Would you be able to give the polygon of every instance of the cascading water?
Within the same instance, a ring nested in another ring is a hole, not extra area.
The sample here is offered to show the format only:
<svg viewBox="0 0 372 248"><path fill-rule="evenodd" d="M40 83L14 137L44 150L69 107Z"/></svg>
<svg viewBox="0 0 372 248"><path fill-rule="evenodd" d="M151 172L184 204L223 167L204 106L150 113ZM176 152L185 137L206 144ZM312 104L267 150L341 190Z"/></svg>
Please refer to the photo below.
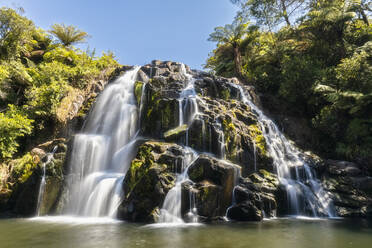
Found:
<svg viewBox="0 0 372 248"><path fill-rule="evenodd" d="M70 162L70 177L69 188L70 198L65 209L65 213L74 215L94 217L115 217L119 205L122 197L122 182L132 160L135 155L136 141L139 129L138 120L138 109L136 99L134 93L134 85L139 67L136 67L132 70L127 72L106 88L99 97L87 119L82 133L75 136L73 146L72 156Z"/></svg>
<svg viewBox="0 0 372 248"><path fill-rule="evenodd" d="M182 162L182 169L181 174L177 175L176 184L167 194L162 207L159 222L164 223L184 223L181 213L181 189L183 182L190 181L188 175L188 168L197 157L197 153L195 151L188 147L188 131L186 131L186 139L185 155ZM194 86L195 79L191 75L187 73L185 65L181 63L181 73L187 78L187 85L182 91L178 100L179 104L179 126L186 125L184 124L190 125L197 116L198 114L197 95ZM190 211L188 214L190 220L197 222L196 214L197 216L196 207L191 205L196 203L195 201L191 201L195 196L190 195L190 204L191 202Z"/></svg>
<svg viewBox="0 0 372 248"><path fill-rule="evenodd" d="M37 207L37 216L40 216L41 214L41 206L43 201L44 195L46 188L46 167L51 161L58 147L56 146L52 149L54 150L50 153L47 153L45 157L46 157L45 162L43 162L41 168L42 166L43 173L40 184L38 196Z"/></svg>
<svg viewBox="0 0 372 248"><path fill-rule="evenodd" d="M77 135L74 140L72 155L70 162L71 169L70 173L69 190L70 198L65 209L66 214L95 217L104 216L115 217L117 209L122 198L122 182L134 156L140 124L138 116L142 108L142 100L138 109L134 92L134 86L139 66L126 73L115 82L109 85L99 97L87 119L82 133ZM333 216L330 197L325 193L310 167L301 158L300 153L284 136L273 122L262 113L251 101L240 85L231 84L239 89L243 102L249 105L256 114L268 146L268 151L273 159L280 183L286 186L291 213L297 215L302 214L300 196L303 193L305 204L311 208L315 217L322 208L328 216ZM164 201L159 219L160 223L184 223L181 212L181 192L182 184L190 180L188 176L188 168L199 155L189 147L188 129L185 136L184 156L181 173L177 174L176 184L168 193ZM187 84L180 94L179 101L179 126L187 125L189 127L196 118L202 120L198 107L198 101L203 102L196 93L194 85L196 80L192 75L187 73L185 65L181 64L181 74L185 76ZM218 141L220 145L220 158L225 159L225 142L221 123L217 121L214 124L216 130L220 130ZM190 209L187 215L188 219L197 222L197 215L195 197L190 190ZM293 167L296 172L294 176L290 175ZM203 133L207 130L202 122L202 129ZM303 171L304 177L300 177L299 170ZM208 130L211 137L211 126ZM144 98L144 84L142 94ZM235 178L239 178L238 173Z"/></svg>
<svg viewBox="0 0 372 248"><path fill-rule="evenodd" d="M324 191L319 181L315 178L313 170L309 166L301 157L300 151L288 141L284 135L279 130L272 120L265 116L263 112L250 100L250 96L246 94L240 85L231 84L233 87L237 87L240 92L242 100L245 104L249 105L256 115L260 124L264 136L267 144L267 148L270 155L273 159L273 163L279 180L281 184L285 185L287 192L291 214L296 215L307 214L300 207L300 195L302 195L303 201L312 209L313 215L316 218L320 212L329 217L334 217L334 213L330 196ZM295 176L290 173L292 168L296 171ZM303 171L304 177L300 176L299 170Z"/></svg>
<svg viewBox="0 0 372 248"><path fill-rule="evenodd" d="M184 223L181 213L181 190L183 182L189 181L187 169L197 157L197 153L190 148L185 147L185 155L182 162L182 172L178 175L176 180L176 184L168 193L164 201L159 218L159 222L164 223ZM190 204L190 213L187 215L192 215L190 219L193 219L195 223L198 219L192 216L196 216L195 205ZM194 198L190 194L190 199ZM193 203L195 204L195 200Z"/></svg>

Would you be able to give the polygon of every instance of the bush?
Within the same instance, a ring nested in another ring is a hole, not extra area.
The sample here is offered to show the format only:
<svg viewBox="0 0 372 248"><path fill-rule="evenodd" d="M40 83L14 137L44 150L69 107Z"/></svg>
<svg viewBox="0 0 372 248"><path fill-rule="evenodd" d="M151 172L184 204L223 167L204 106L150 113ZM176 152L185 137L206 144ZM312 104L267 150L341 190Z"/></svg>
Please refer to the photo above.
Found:
<svg viewBox="0 0 372 248"><path fill-rule="evenodd" d="M32 133L32 126L33 120L28 119L26 115L24 115L21 111L17 110L14 105L9 105L9 110L5 114L0 112L0 158L4 159L7 158L11 158L14 153L16 152L19 145L17 141L18 138Z"/></svg>

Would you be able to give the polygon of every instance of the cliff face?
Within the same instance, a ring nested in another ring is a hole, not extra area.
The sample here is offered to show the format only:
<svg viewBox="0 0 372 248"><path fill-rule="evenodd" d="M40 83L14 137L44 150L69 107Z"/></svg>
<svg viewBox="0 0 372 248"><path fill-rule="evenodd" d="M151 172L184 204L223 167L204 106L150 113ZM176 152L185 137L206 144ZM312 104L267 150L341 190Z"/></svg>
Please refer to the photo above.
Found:
<svg viewBox="0 0 372 248"><path fill-rule="evenodd" d="M169 193L179 189L180 215L184 220L191 221L196 216L199 221L222 220L225 215L234 220L260 220L265 217L285 215L291 212L288 206L289 196L286 188L277 176L267 138L257 114L251 106L242 100L242 92L250 96L251 100L256 106L260 106L259 100L251 87L242 85L235 79L228 79L214 76L205 72L193 71L186 66L186 75L180 63L154 61L139 69L134 89L138 107L140 132L142 139L138 142L136 154L123 181L122 188L124 193L118 212L118 218L138 222L153 222L161 220L164 216L162 212ZM30 153L29 166L21 166L29 169L23 172L26 180L19 180L22 176L10 174L7 180L19 179L13 188L2 192L1 203L3 209L22 215L32 215L36 208L42 168L46 167L47 189L43 197L41 214L51 213L60 214L66 201L68 178L68 158L72 150L69 140L81 129L82 121L77 121L91 104L92 100L104 87L95 89L95 95L83 98L80 104L76 104L70 119L75 124L72 131L65 135L66 140L58 139L50 143L39 146ZM310 153L302 153L305 162L317 173L318 180L332 199L337 216L370 216L372 211L372 182L367 169L352 163L323 160ZM300 208L306 213L312 213L311 205L299 196ZM57 145L57 149L52 160L46 162L45 158ZM114 73L118 77L133 67L124 67ZM182 96L191 94L188 90L195 91L190 99L182 100ZM179 181L180 174L187 175L188 180ZM296 165L291 173L307 174L303 171L298 172ZM187 88L192 75L193 87ZM302 184L312 184L305 177ZM318 215L323 216L324 212L320 209Z"/></svg>

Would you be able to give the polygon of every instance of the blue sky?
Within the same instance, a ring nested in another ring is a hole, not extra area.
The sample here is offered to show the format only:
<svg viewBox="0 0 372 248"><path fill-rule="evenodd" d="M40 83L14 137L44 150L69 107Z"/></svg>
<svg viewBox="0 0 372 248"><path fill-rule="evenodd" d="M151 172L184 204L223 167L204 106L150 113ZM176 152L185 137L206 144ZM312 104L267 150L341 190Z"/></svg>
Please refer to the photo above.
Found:
<svg viewBox="0 0 372 248"><path fill-rule="evenodd" d="M113 51L120 63L141 65L149 62L154 59L178 61L185 63L196 69L201 69L209 53L215 48L215 43L207 41L209 34L213 31L214 27L224 25L231 22L237 9L229 0L0 0L0 5L12 7L21 5L25 10L25 15L33 20L35 24L45 29L49 29L52 24L59 23L72 24L89 33L91 37L88 41L90 48L96 48L97 54L108 50Z"/></svg>

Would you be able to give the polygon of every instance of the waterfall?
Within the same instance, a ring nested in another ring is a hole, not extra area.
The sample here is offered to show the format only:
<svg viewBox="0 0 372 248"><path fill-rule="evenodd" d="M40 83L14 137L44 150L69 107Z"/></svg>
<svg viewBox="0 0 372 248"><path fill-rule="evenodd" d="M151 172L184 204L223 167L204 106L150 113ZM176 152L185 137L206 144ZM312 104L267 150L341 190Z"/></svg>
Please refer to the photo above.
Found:
<svg viewBox="0 0 372 248"><path fill-rule="evenodd" d="M133 68L107 87L98 98L84 124L83 131L74 137L73 146L69 163L68 188L69 200L64 209L64 214L94 217L116 217L118 208L123 197L122 183L126 173L135 155L140 127L139 113L143 107L142 102L144 96L146 84L143 85L141 101L139 108L134 92L134 87L139 67ZM250 100L248 96L240 85L230 84L240 91L242 101L251 107L257 118L267 144L268 153L273 159L273 163L280 183L286 187L289 208L291 214L297 215L306 214L302 206L307 205L314 217L323 212L329 216L333 216L332 203L329 196L323 189L312 170L301 157L300 151L286 139L275 124ZM199 154L189 147L189 134L187 129L185 136L184 156L182 163L182 169L176 176L175 186L169 191L164 200L158 222L163 223L184 223L181 211L181 202L182 183L191 182L188 176L188 169L197 158ZM180 64L180 73L186 78L186 84L180 93L178 100L179 106L179 126L190 126L195 119L203 121L197 104L204 101L196 95L195 85L196 79L187 72L185 65ZM213 125L218 132L219 154L220 158L225 159L225 139L221 123L217 120ZM190 208L187 216L189 220L197 222L197 212L194 192L190 191ZM39 192L45 191L41 188L45 186L45 171ZM254 166L256 171L256 149L254 145ZM203 123L201 128L203 133L207 131ZM241 177L237 172L234 179ZM208 131L211 138L211 130L209 126ZM235 186L239 182L235 181Z"/></svg>
<svg viewBox="0 0 372 248"><path fill-rule="evenodd" d="M231 84L232 86L237 88L240 92L242 101L246 104L249 105L257 117L262 131L266 141L268 152L273 159L273 163L280 183L286 187L287 195L289 203L290 214L297 215L306 214L300 207L300 196L303 195L304 201L312 210L314 217L317 217L319 213L325 212L328 217L334 217L335 215L333 209L332 201L330 197L323 189L319 181L314 175L314 172L311 168L301 157L301 152L293 145L289 141L279 130L275 123L270 119L250 100L250 96L246 94L240 85ZM294 176L290 172L292 167L296 172ZM300 176L299 170L304 171L304 176Z"/></svg>
<svg viewBox="0 0 372 248"><path fill-rule="evenodd" d="M94 217L116 217L117 209L122 198L122 182L132 160L135 155L136 141L139 129L138 120L139 111L134 93L134 86L138 71L141 67L136 67L132 70L127 72L107 87L98 98L84 125L82 133L76 135L73 142L73 148L71 158L69 162L70 168L70 179L68 187L69 191L69 200L64 210L66 214Z"/></svg>
<svg viewBox="0 0 372 248"><path fill-rule="evenodd" d="M184 223L181 213L181 196L182 184L187 181L189 181L188 174L188 168L197 157L197 153L189 147L185 147L185 156L182 161L182 170L184 171L177 175L176 184L167 194L163 204L159 218L159 223ZM193 217L191 218L196 222L198 218L195 218L196 214L195 202L194 200L194 205L190 205L190 211ZM194 197L191 194L190 197ZM190 201L191 204L191 198Z"/></svg>
<svg viewBox="0 0 372 248"><path fill-rule="evenodd" d="M52 149L54 150L50 153L47 153L45 157L45 162L43 162L41 167L42 167L43 172L42 176L38 193L37 210L37 216L40 216L41 214L41 208L46 188L46 165L50 163L53 158L54 154L56 151L58 147L56 146Z"/></svg>
<svg viewBox="0 0 372 248"><path fill-rule="evenodd" d="M181 196L182 184L190 180L188 176L188 168L197 158L197 153L188 146L188 131L186 131L186 138L185 156L182 161L182 169L181 173L177 175L176 184L167 194L163 204L159 218L159 223L184 223L181 213ZM179 127L185 124L190 125L199 113L197 102L197 95L194 86L195 80L191 75L187 73L185 65L181 63L181 73L187 78L187 85L182 91L178 100L179 104ZM195 205L195 201L193 201L194 206L190 205L190 211L188 215L193 222L197 222ZM190 193L190 204L191 202L192 193Z"/></svg>

